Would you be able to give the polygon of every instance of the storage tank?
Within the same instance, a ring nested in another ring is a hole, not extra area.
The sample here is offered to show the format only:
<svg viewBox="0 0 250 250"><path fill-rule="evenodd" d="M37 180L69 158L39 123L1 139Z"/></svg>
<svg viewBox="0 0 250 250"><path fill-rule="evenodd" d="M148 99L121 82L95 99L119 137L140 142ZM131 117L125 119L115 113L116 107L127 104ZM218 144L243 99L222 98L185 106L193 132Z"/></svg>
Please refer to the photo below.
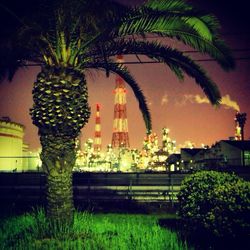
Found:
<svg viewBox="0 0 250 250"><path fill-rule="evenodd" d="M24 127L23 125L13 122L7 117L4 117L0 118L0 171L22 171L22 155L23 145Z"/></svg>
<svg viewBox="0 0 250 250"><path fill-rule="evenodd" d="M22 159L22 169L23 171L27 171L29 168L29 145L25 143L23 143L22 154L23 158Z"/></svg>

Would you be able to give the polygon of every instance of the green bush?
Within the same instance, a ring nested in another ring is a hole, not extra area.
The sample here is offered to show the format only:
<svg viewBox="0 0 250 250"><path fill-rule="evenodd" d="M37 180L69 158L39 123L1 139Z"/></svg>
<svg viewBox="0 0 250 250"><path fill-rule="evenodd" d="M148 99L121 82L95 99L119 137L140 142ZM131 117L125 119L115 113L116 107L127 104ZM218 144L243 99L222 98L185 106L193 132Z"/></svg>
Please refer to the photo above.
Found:
<svg viewBox="0 0 250 250"><path fill-rule="evenodd" d="M236 237L250 234L250 183L233 174L211 171L201 171L186 177L182 183L180 191L178 195L179 205L178 215L188 224L190 230L204 231L220 237L224 236Z"/></svg>

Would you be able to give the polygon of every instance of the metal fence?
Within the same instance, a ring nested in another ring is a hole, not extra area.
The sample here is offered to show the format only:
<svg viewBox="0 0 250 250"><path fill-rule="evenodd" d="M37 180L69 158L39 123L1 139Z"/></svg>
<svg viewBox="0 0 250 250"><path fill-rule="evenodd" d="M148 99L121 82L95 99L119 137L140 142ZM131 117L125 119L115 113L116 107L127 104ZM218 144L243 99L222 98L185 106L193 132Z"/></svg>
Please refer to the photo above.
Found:
<svg viewBox="0 0 250 250"><path fill-rule="evenodd" d="M105 203L110 205L115 204L127 204L131 203L142 204L166 204L173 207L177 201L177 195L182 181L189 173L173 173L168 173L73 173L73 183L74 201L77 206L81 206L87 204L96 204ZM46 177L44 173L34 172L26 172L22 173L0 173L0 206L4 206L4 204L13 204L17 206L21 205L26 206L45 205L46 197ZM245 170L245 167L243 172L238 171L238 174L246 180L250 180L250 172Z"/></svg>
<svg viewBox="0 0 250 250"><path fill-rule="evenodd" d="M96 202L109 201L113 202L126 201L132 201L140 203L147 203L168 202L172 203L176 202L176 195L179 190L181 181L185 178L186 174L158 173L75 173L73 176L73 186L75 203L80 204L87 201L90 202ZM46 176L41 173L0 173L0 201L3 205L4 202L42 204L45 202L45 198Z"/></svg>

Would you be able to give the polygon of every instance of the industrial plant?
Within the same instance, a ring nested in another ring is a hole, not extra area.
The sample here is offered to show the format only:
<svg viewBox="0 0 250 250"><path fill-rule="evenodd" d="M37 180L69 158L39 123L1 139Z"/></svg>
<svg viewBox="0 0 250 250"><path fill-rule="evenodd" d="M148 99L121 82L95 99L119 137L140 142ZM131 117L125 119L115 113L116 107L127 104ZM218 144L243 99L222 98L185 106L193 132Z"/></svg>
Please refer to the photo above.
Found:
<svg viewBox="0 0 250 250"><path fill-rule="evenodd" d="M143 140L141 149L130 148L129 142L128 123L126 113L126 90L124 85L119 78L116 80L113 130L111 143L104 148L102 144L101 135L101 105L97 103L96 107L94 140L90 138L81 146L81 142L79 138L76 143L77 159L74 171L85 172L134 172L157 171L185 171L216 167L224 168L230 166L238 167L241 166L250 166L250 140L244 140L244 128L246 121L246 113L241 113L237 112L234 119L235 125L235 134L227 140L222 140L209 147L196 148L192 146L185 148L177 149L176 142L169 137L170 131L168 128L162 127L161 144L156 133L151 133L145 136ZM39 152L30 152L28 146L23 140L25 129L23 125L13 122L7 116L0 119L0 171L16 172L27 171L36 171L41 170L41 162L39 156Z"/></svg>
<svg viewBox="0 0 250 250"><path fill-rule="evenodd" d="M126 97L127 92L124 80L120 76L116 76L115 80L114 99L114 110L113 127L111 143L105 147L102 144L101 117L101 104L96 104L94 139L90 138L85 142L81 142L80 138L77 139L76 144L77 158L74 171L85 172L134 172L157 171L187 171L197 169L208 168L214 166L218 167L233 166L250 166L250 140L245 140L244 133L244 128L246 121L246 113L241 113L237 112L234 119L235 123L235 134L227 140L221 140L210 147L194 148L192 144L187 148L177 149L176 142L169 137L170 131L167 127L162 128L161 143L157 134L150 131L143 140L141 149L130 148L129 138L127 112ZM37 171L41 170L41 162L39 156L39 152L30 152L28 146L23 140L25 131L25 126L12 121L7 116L0 118L0 171L9 171L13 172L30 171ZM117 58L117 63L124 63L123 56L119 55Z"/></svg>

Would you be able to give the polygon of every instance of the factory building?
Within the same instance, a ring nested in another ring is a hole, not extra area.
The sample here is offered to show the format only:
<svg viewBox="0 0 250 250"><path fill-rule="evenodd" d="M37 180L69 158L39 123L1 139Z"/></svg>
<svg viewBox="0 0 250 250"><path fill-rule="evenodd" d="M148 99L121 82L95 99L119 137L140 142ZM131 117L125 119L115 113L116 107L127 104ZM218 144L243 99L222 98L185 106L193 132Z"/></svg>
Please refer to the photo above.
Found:
<svg viewBox="0 0 250 250"><path fill-rule="evenodd" d="M250 140L244 140L244 128L246 121L246 113L241 113L237 112L234 119L235 123L235 135L230 137L229 140L220 140L210 147L202 148L181 148L181 153L176 158L176 155L171 155L167 160L167 166L174 166L176 170L178 167L180 170L201 169L214 169L246 167L250 168Z"/></svg>
<svg viewBox="0 0 250 250"><path fill-rule="evenodd" d="M211 147L209 154L210 155L210 159L214 161L217 165L226 166L250 166L250 141L248 140L241 141L221 140Z"/></svg>

